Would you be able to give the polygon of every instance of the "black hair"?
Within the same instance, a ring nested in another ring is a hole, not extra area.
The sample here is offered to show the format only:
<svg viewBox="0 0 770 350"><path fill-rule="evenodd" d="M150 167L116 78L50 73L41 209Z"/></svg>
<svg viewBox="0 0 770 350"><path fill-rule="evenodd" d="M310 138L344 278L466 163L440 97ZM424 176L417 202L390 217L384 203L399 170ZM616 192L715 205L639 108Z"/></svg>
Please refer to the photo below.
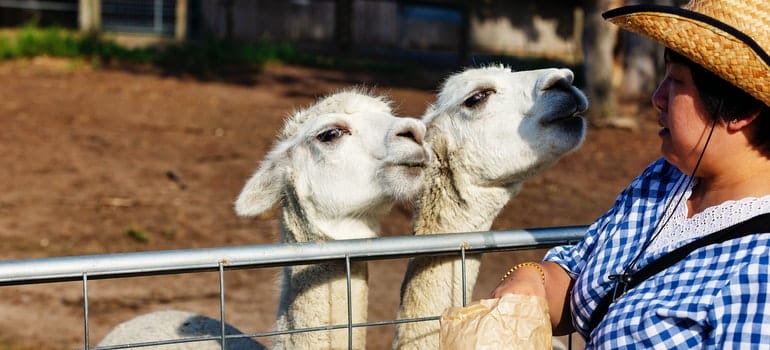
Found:
<svg viewBox="0 0 770 350"><path fill-rule="evenodd" d="M753 123L753 132L750 138L750 142L765 154L770 154L770 107L755 98L746 92L673 50L665 48L665 61L683 64L689 67L691 72L694 83L712 121L730 122L732 120L746 118L759 110L759 114Z"/></svg>

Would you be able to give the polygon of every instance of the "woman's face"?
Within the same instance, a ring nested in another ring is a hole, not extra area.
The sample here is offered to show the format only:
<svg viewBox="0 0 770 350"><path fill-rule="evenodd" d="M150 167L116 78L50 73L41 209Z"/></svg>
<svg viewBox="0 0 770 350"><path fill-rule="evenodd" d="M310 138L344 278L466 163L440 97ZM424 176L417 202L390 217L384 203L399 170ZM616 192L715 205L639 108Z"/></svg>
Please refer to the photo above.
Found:
<svg viewBox="0 0 770 350"><path fill-rule="evenodd" d="M662 142L661 147L661 152L665 159L685 173L691 173L704 146L710 129L712 125L704 104L699 95L688 66L681 63L667 62L665 76L652 96L652 104L659 112L660 137Z"/></svg>

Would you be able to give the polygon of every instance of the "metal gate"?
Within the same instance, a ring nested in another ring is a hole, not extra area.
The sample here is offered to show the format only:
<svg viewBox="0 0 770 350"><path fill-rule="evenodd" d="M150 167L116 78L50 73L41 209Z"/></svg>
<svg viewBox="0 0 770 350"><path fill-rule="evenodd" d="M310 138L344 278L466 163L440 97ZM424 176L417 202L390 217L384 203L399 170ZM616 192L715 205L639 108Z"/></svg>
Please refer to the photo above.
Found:
<svg viewBox="0 0 770 350"><path fill-rule="evenodd" d="M430 255L457 255L462 261L462 280L465 285L465 254L540 248L577 242L586 230L585 225L524 230L510 230L413 236L400 236L288 244L275 244L109 254L0 261L0 286L48 283L68 281L82 281L83 323L84 349L97 349L101 350L215 340L220 342L223 350L227 340L244 337L256 338L267 337L288 332L269 332L234 335L225 335L225 304L224 271L230 269L259 268L308 264L332 261L344 261L347 267L348 287L348 306L351 302L350 285L350 261L367 261ZM219 298L221 333L215 336L206 336L92 348L89 341L89 281L127 277L189 273L206 271L219 271ZM351 323L287 331L294 333L348 328L349 348L352 348L352 328L390 324L438 320L440 315L425 315L420 318L361 323ZM468 303L467 296L463 295L464 303Z"/></svg>

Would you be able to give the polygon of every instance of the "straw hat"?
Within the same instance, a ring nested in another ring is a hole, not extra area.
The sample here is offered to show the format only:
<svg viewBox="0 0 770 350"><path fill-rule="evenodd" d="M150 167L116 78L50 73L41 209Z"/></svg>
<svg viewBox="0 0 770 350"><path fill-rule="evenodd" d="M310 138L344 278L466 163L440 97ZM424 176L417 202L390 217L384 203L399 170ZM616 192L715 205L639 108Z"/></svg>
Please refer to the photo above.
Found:
<svg viewBox="0 0 770 350"><path fill-rule="evenodd" d="M770 106L770 34L770 0L692 0L681 8L655 5L639 5L622 7L605 12L602 17L624 29L647 36L697 63Z"/></svg>

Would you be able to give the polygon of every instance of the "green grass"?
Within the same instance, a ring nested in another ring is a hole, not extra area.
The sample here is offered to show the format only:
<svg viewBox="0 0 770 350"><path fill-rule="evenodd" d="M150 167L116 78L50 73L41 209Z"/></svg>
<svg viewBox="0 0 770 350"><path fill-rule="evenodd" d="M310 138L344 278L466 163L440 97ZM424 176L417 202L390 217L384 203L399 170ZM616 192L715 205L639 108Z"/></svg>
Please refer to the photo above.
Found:
<svg viewBox="0 0 770 350"><path fill-rule="evenodd" d="M36 349L39 348L31 345L21 344L17 344L8 340L0 339L0 350L29 350Z"/></svg>
<svg viewBox="0 0 770 350"><path fill-rule="evenodd" d="M140 227L132 226L126 230L126 235L134 241L145 244L150 242L150 240L148 232Z"/></svg>
<svg viewBox="0 0 770 350"><path fill-rule="evenodd" d="M203 76L216 74L223 70L235 68L258 70L269 60L292 60L300 55L291 45L262 42L256 44L242 45L220 41L211 40L198 43L190 43L159 45L154 47L129 48L98 35L81 33L60 28L42 28L32 25L27 25L15 31L0 34L0 59L28 58L43 55L68 58L83 58L98 66L112 63L149 65L154 66L168 73L187 74Z"/></svg>
<svg viewBox="0 0 770 350"><path fill-rule="evenodd" d="M395 79L428 80L428 86L433 86L438 79L427 73L435 65L406 60L366 58L303 50L292 44L262 39L252 43L241 43L222 40L206 40L191 42L158 44L154 46L134 48L123 46L107 37L94 34L84 34L76 31L54 27L38 27L32 23L12 31L0 32L0 60L7 59L28 58L43 55L79 59L98 67L130 67L134 66L149 67L161 73L171 75L191 76L201 79L247 81L249 73L259 73L267 62L276 61L319 68L372 73ZM572 68L576 75L576 84L581 85L584 79L581 67L577 64L570 65L555 60L501 56L486 56L485 61L509 64L517 70L523 70L555 66Z"/></svg>
<svg viewBox="0 0 770 350"><path fill-rule="evenodd" d="M44 55L58 57L84 59L96 66L116 64L123 65L145 65L154 67L168 74L188 74L203 78L215 77L230 72L259 72L267 61L278 61L316 67L387 72L404 71L404 65L373 60L347 59L325 54L313 53L300 50L292 44L262 40L255 43L238 43L219 40L206 40L199 42L177 43L138 48L128 48L102 36L58 28L44 28L33 25L27 25L14 31L0 33L0 60L7 59L29 58Z"/></svg>
<svg viewBox="0 0 770 350"><path fill-rule="evenodd" d="M154 233L147 229L138 225L132 225L124 231L126 236L132 241L137 243L146 244L151 243L153 236L157 237L159 236L164 239L169 240L173 240L177 238L178 232L175 228L167 227L163 229L158 232Z"/></svg>

